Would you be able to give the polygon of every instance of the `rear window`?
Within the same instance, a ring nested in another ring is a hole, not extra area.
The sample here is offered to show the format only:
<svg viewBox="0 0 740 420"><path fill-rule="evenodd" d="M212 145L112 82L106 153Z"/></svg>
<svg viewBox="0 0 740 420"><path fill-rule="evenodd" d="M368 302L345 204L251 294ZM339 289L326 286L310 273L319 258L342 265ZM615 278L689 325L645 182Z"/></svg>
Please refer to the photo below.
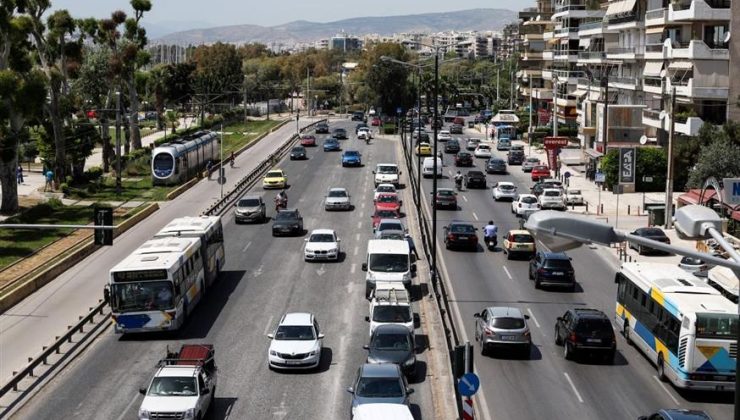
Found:
<svg viewBox="0 0 740 420"><path fill-rule="evenodd" d="M568 190L568 194L575 195L580 195L581 193L581 191L579 190Z"/></svg>
<svg viewBox="0 0 740 420"><path fill-rule="evenodd" d="M537 203L537 199L534 197L522 197L520 201L523 203L530 204L532 204Z"/></svg>
<svg viewBox="0 0 740 420"><path fill-rule="evenodd" d="M544 194L545 196L550 197L557 197L561 195L559 191L545 191Z"/></svg>
<svg viewBox="0 0 740 420"><path fill-rule="evenodd" d="M592 331L602 331L611 330L612 328L611 324L609 320L605 318L585 318L579 320L575 328L575 332L584 333Z"/></svg>
<svg viewBox="0 0 740 420"><path fill-rule="evenodd" d="M546 268L557 269L571 269L571 264L569 260L557 259L549 259L547 260L546 260L544 265Z"/></svg>
<svg viewBox="0 0 740 420"><path fill-rule="evenodd" d="M520 318L504 317L501 317L492 319L492 325L494 328L507 329L520 329L524 328L525 324L524 320Z"/></svg>
<svg viewBox="0 0 740 420"><path fill-rule="evenodd" d="M543 171L547 171L548 169L548 167L546 166L535 166L534 169L540 171L540 170Z"/></svg>
<svg viewBox="0 0 740 420"><path fill-rule="evenodd" d="M523 234L516 234L514 235L513 236L513 242L524 243L533 243L534 241L533 237L531 235Z"/></svg>
<svg viewBox="0 0 740 420"><path fill-rule="evenodd" d="M475 229L473 226L467 225L452 225L450 228L450 232L452 233L471 234L475 233Z"/></svg>
<svg viewBox="0 0 740 420"><path fill-rule="evenodd" d="M511 190L515 190L517 188L513 185L505 184L500 184L499 187L499 189L503 190L507 190L507 191Z"/></svg>

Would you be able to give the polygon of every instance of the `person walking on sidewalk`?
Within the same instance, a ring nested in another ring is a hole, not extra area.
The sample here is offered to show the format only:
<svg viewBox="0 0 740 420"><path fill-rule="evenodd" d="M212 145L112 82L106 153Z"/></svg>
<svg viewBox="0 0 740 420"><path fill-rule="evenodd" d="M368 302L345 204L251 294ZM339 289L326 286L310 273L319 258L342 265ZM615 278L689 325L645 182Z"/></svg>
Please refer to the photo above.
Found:
<svg viewBox="0 0 740 420"><path fill-rule="evenodd" d="M16 173L17 181L18 184L22 184L24 181L23 173L23 169L21 165L18 165L16 169Z"/></svg>
<svg viewBox="0 0 740 420"><path fill-rule="evenodd" d="M235 156L233 151L232 151L230 156L229 163L231 168L233 168L235 163Z"/></svg>
<svg viewBox="0 0 740 420"><path fill-rule="evenodd" d="M53 191L53 183L54 175L53 171L50 169L45 172L45 183L44 192L46 192L48 187L48 190Z"/></svg>
<svg viewBox="0 0 740 420"><path fill-rule="evenodd" d="M213 167L213 164L211 160L209 160L206 165L207 174L208 176L208 180L211 180L211 176Z"/></svg>

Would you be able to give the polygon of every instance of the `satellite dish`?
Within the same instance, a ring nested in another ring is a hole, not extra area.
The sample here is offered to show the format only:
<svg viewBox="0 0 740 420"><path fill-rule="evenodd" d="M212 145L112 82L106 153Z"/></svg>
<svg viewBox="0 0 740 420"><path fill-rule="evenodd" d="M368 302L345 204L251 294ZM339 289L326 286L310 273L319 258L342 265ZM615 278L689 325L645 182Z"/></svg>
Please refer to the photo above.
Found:
<svg viewBox="0 0 740 420"><path fill-rule="evenodd" d="M647 136L645 135L643 135L639 140L640 144L643 145L647 144L648 140Z"/></svg>
<svg viewBox="0 0 740 420"><path fill-rule="evenodd" d="M661 110L659 114L659 119L661 119L662 120L667 118L668 114L665 110Z"/></svg>
<svg viewBox="0 0 740 420"><path fill-rule="evenodd" d="M724 39L724 43L728 43L730 39L731 35L731 32L727 32Z"/></svg>

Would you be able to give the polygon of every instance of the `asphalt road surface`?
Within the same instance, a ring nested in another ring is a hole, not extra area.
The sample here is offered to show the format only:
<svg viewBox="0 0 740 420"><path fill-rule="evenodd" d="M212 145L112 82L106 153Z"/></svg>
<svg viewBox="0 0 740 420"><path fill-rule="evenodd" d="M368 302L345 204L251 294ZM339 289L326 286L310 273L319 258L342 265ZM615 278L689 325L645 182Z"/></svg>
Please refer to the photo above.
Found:
<svg viewBox="0 0 740 420"><path fill-rule="evenodd" d="M337 419L350 417L350 395L346 391L367 355L362 346L368 341L367 303L364 299L364 274L361 269L367 242L372 232L370 215L372 210L372 169L377 162L396 162L393 140L376 139L369 145L355 139L353 123L331 121L332 128L339 126L349 129L350 139L341 141L343 148L361 150L365 166L360 168L341 168L339 152L324 152L320 146L308 149L309 160L280 162L289 177L289 207L296 207L303 213L305 229L332 228L337 231L344 255L337 263L307 263L302 260L303 237L271 237L271 222L253 225L235 225L231 211L224 216L226 264L221 278L196 309L182 332L178 336L158 335L117 336L109 328L91 347L16 414L15 418L135 419L142 397L137 390L147 385L158 360L164 357L166 348L175 349L183 342L215 344L219 378L214 419ZM315 314L326 335L320 369L314 372L284 373L270 371L267 366L268 332L272 331L283 314L291 311L308 311ZM416 391L410 398L416 419L433 419L431 395L426 376L423 350L419 356L419 383L410 384ZM356 207L350 212L325 212L322 200L328 187L346 186ZM270 204L276 192L263 192L259 184L253 191L262 194ZM87 268L102 273L108 271L96 266ZM268 207L268 216L275 212Z"/></svg>

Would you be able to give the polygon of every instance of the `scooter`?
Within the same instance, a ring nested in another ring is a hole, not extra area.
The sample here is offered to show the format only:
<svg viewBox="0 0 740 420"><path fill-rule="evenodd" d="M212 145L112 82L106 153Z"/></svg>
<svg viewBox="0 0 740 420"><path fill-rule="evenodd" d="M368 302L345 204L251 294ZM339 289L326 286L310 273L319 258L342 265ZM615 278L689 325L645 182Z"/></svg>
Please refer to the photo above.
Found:
<svg viewBox="0 0 740 420"><path fill-rule="evenodd" d="M486 243L487 248L489 251L494 252L497 245L497 237L495 236L491 236L489 237L485 237L484 240L485 245Z"/></svg>
<svg viewBox="0 0 740 420"><path fill-rule="evenodd" d="M281 209L286 209L287 207L287 200L285 199L281 200L277 199L275 201L275 209L276 213Z"/></svg>
<svg viewBox="0 0 740 420"><path fill-rule="evenodd" d="M461 191L463 190L463 183L462 179L455 179L456 190Z"/></svg>

